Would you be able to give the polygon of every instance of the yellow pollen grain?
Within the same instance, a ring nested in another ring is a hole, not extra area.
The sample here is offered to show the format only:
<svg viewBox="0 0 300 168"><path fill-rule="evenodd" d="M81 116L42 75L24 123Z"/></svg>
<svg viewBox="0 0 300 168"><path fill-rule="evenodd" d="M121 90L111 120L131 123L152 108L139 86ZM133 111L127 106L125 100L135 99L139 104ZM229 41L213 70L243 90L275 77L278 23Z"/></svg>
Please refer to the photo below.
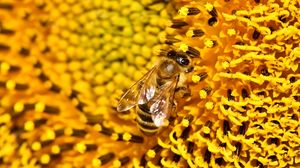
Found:
<svg viewBox="0 0 300 168"><path fill-rule="evenodd" d="M86 151L86 145L83 143L77 143L75 147L75 150L82 154Z"/></svg>
<svg viewBox="0 0 300 168"><path fill-rule="evenodd" d="M184 52L188 51L188 45L184 44L181 44L179 48L181 49L179 50L182 50Z"/></svg>
<svg viewBox="0 0 300 168"><path fill-rule="evenodd" d="M210 128L206 126L203 127L203 131L205 134L209 134L210 132Z"/></svg>
<svg viewBox="0 0 300 168"><path fill-rule="evenodd" d="M184 127L188 127L190 123L189 120L185 119L182 120L182 124Z"/></svg>
<svg viewBox="0 0 300 168"><path fill-rule="evenodd" d="M112 139L114 140L118 140L119 139L119 135L117 133L113 133L111 136Z"/></svg>
<svg viewBox="0 0 300 168"><path fill-rule="evenodd" d="M190 38L194 36L194 31L193 30L189 30L186 32L186 36Z"/></svg>
<svg viewBox="0 0 300 168"><path fill-rule="evenodd" d="M37 103L35 105L35 111L39 112L43 112L45 108L45 104L41 102Z"/></svg>
<svg viewBox="0 0 300 168"><path fill-rule="evenodd" d="M190 10L186 7L181 7L179 11L179 15L183 16L187 16L188 14L188 10Z"/></svg>
<svg viewBox="0 0 300 168"><path fill-rule="evenodd" d="M60 152L60 147L57 145L53 145L51 148L51 153L55 154L59 154Z"/></svg>
<svg viewBox="0 0 300 168"><path fill-rule="evenodd" d="M214 42L211 40L205 40L204 45L209 48L210 48L214 46Z"/></svg>
<svg viewBox="0 0 300 168"><path fill-rule="evenodd" d="M210 101L206 103L205 104L206 109L211 110L212 110L214 106L213 102Z"/></svg>
<svg viewBox="0 0 300 168"><path fill-rule="evenodd" d="M122 140L129 141L131 139L132 135L128 133L124 133L122 138L124 139Z"/></svg>
<svg viewBox="0 0 300 168"><path fill-rule="evenodd" d="M30 131L34 130L35 126L33 121L26 121L24 125L24 130L29 131Z"/></svg>
<svg viewBox="0 0 300 168"><path fill-rule="evenodd" d="M154 150L151 149L146 152L148 153L146 153L149 158L154 158L156 154Z"/></svg>
<svg viewBox="0 0 300 168"><path fill-rule="evenodd" d="M14 90L16 85L17 84L13 81L12 80L8 80L6 84L6 88L9 90Z"/></svg>
<svg viewBox="0 0 300 168"><path fill-rule="evenodd" d="M46 131L45 135L44 139L45 138L44 140L51 140L55 139L55 132L54 131L49 129L49 130Z"/></svg>
<svg viewBox="0 0 300 168"><path fill-rule="evenodd" d="M34 142L31 146L31 148L35 151L37 151L41 149L41 143L39 142Z"/></svg>
<svg viewBox="0 0 300 168"><path fill-rule="evenodd" d="M22 112L24 109L24 104L20 102L17 102L14 106L13 108L16 113Z"/></svg>
<svg viewBox="0 0 300 168"><path fill-rule="evenodd" d="M207 11L212 11L214 7L211 3L207 3L203 6L205 7Z"/></svg>
<svg viewBox="0 0 300 168"><path fill-rule="evenodd" d="M113 163L113 167L117 168L121 167L121 162L119 160L115 160Z"/></svg>
<svg viewBox="0 0 300 168"><path fill-rule="evenodd" d="M202 88L199 92L199 95L201 99L205 99L207 96L207 92L203 89Z"/></svg>
<svg viewBox="0 0 300 168"><path fill-rule="evenodd" d="M224 61L223 63L222 61L222 66L225 70L226 69L230 67L230 63L228 61Z"/></svg>
<svg viewBox="0 0 300 168"><path fill-rule="evenodd" d="M66 135L70 135L69 136L73 134L73 129L71 128L65 128L64 130L64 134Z"/></svg>
<svg viewBox="0 0 300 168"><path fill-rule="evenodd" d="M234 29L228 29L227 32L228 35L231 36L236 35L236 30Z"/></svg>
<svg viewBox="0 0 300 168"><path fill-rule="evenodd" d="M201 78L199 75L194 75L196 74L192 75L192 81L195 83L199 82Z"/></svg>
<svg viewBox="0 0 300 168"><path fill-rule="evenodd" d="M95 158L92 160L92 166L95 167L100 167L101 165L101 161L99 159Z"/></svg>
<svg viewBox="0 0 300 168"><path fill-rule="evenodd" d="M43 154L40 159L41 163L44 164L48 164L50 161L50 156L47 154Z"/></svg>
<svg viewBox="0 0 300 168"><path fill-rule="evenodd" d="M0 123L7 123L11 121L11 117L7 112L6 114L2 114L0 118Z"/></svg>
<svg viewBox="0 0 300 168"><path fill-rule="evenodd" d="M0 64L0 69L1 73L6 74L7 74L10 68L10 65L4 62Z"/></svg>
<svg viewBox="0 0 300 168"><path fill-rule="evenodd" d="M97 131L101 131L102 129L102 128L100 124L95 124L93 127L94 130Z"/></svg>

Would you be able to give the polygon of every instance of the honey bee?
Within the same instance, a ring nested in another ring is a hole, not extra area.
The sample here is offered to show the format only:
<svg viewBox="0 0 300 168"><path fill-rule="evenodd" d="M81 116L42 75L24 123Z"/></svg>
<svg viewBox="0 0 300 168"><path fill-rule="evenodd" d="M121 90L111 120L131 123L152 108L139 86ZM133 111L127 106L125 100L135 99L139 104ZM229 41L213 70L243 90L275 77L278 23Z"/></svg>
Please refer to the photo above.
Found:
<svg viewBox="0 0 300 168"><path fill-rule="evenodd" d="M117 112L123 112L128 110L136 106L137 119L136 117L137 123L141 131L146 135L152 135L156 133L161 126L166 126L168 122L167 119L172 115L173 115L176 108L176 104L174 98L175 93L178 86L183 85L184 81L184 75L180 75L183 73L192 71L192 67L190 65L190 60L184 52L178 52L174 50L166 51L166 57L161 60L139 80L128 89L121 98L117 107Z"/></svg>

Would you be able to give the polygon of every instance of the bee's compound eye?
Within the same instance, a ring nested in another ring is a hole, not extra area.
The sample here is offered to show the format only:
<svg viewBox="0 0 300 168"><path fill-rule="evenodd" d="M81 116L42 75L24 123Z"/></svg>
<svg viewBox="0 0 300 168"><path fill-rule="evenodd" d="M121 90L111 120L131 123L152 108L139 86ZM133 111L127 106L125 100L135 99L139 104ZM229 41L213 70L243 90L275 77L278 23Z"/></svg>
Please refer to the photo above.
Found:
<svg viewBox="0 0 300 168"><path fill-rule="evenodd" d="M179 60L179 64L185 66L189 65L189 61L190 62L188 58L180 57Z"/></svg>
<svg viewBox="0 0 300 168"><path fill-rule="evenodd" d="M177 51L172 50L168 52L167 55L167 56L171 58L175 57L177 53L175 52Z"/></svg>

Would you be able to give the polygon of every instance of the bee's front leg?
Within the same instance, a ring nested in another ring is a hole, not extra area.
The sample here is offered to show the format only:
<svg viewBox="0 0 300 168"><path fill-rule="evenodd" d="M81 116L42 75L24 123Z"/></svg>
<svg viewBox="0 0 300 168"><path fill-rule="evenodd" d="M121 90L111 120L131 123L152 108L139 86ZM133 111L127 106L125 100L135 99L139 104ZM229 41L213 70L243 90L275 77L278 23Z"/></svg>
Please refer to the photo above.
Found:
<svg viewBox="0 0 300 168"><path fill-rule="evenodd" d="M181 87L177 87L175 90L176 94L180 97L183 98L187 98L185 97L191 96L191 90L186 86L179 86Z"/></svg>

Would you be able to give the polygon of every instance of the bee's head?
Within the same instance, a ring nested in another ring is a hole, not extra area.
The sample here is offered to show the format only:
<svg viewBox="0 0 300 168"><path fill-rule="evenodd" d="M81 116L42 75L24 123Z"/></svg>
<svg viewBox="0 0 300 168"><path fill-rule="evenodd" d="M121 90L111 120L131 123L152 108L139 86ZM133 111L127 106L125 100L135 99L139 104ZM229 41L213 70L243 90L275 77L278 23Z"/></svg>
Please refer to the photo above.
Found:
<svg viewBox="0 0 300 168"><path fill-rule="evenodd" d="M190 60L188 58L185 53L181 52L176 52L175 50L171 50L167 53L167 57L168 57L172 59L181 66L184 67L188 66L190 64Z"/></svg>
<svg viewBox="0 0 300 168"><path fill-rule="evenodd" d="M176 52L175 50L171 50L167 52L167 57L175 61L181 68L181 69L185 69L183 70L188 73L189 72L193 71L193 67L191 65L190 60L187 55L186 53L182 52Z"/></svg>

